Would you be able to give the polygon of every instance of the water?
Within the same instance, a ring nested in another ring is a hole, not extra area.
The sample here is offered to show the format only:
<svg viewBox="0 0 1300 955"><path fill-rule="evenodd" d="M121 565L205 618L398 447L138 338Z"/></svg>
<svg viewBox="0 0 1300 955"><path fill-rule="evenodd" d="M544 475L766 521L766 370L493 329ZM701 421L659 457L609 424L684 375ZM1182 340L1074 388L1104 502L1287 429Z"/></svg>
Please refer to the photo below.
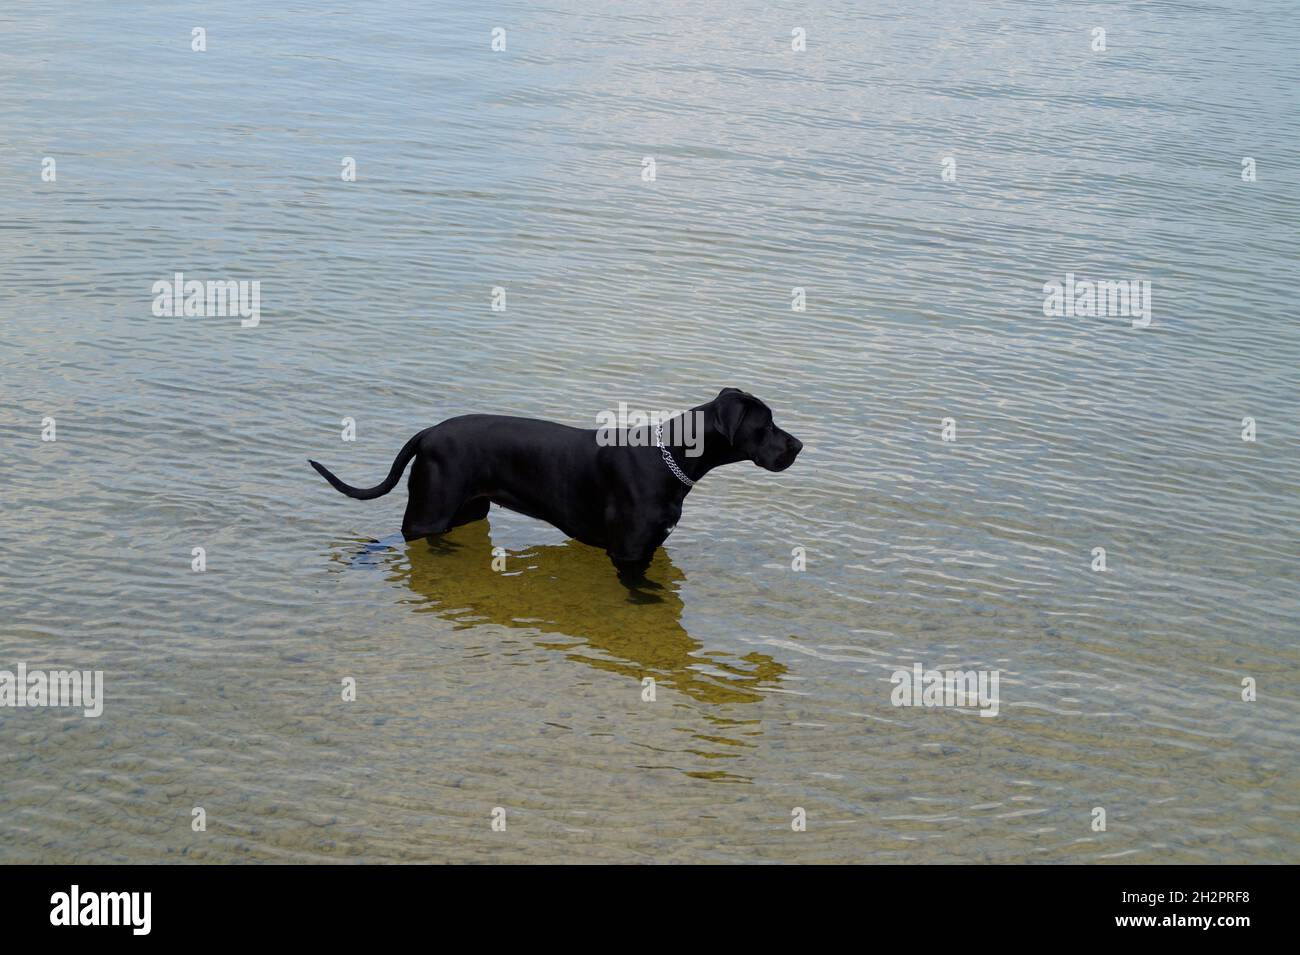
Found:
<svg viewBox="0 0 1300 955"><path fill-rule="evenodd" d="M1064 3L729 5L388 4L368 11L241 3L220 12L79 3L11 6L0 18L0 425L3 429L0 666L104 669L107 701L98 720L55 709L0 709L0 861L401 861L1298 862L1297 547L1297 31L1289 4L1159 3L1133 9ZM694 405L732 384L761 395L807 448L789 472L727 467L704 480L651 571L660 600L630 603L603 555L502 510L433 544L395 542L405 491L365 504L335 494L305 463L312 456L354 484L376 483L411 433L454 414L490 410L593 427L602 408ZM915 664L1001 671L1001 713L892 707L890 674ZM1066 276L1152 281L1153 320L1043 317L1043 283ZM261 282L261 319L154 316L151 286L174 274ZM507 549L507 573L491 571L491 547ZM202 25L208 51L190 51L190 28ZM490 50L492 27L507 28L506 52ZM807 51L790 51L793 27L807 29Z"/></svg>

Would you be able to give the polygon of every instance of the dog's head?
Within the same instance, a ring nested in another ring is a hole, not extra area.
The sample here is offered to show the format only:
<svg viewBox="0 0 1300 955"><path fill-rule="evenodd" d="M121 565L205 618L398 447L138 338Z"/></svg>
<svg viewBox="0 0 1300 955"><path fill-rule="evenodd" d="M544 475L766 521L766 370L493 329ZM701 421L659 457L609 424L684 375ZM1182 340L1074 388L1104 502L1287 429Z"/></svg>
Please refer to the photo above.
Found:
<svg viewBox="0 0 1300 955"><path fill-rule="evenodd" d="M770 471L782 471L790 466L802 448L802 442L774 424L772 412L766 404L754 396L735 388L724 388L712 402L710 412L712 429L721 435L742 459L748 459Z"/></svg>

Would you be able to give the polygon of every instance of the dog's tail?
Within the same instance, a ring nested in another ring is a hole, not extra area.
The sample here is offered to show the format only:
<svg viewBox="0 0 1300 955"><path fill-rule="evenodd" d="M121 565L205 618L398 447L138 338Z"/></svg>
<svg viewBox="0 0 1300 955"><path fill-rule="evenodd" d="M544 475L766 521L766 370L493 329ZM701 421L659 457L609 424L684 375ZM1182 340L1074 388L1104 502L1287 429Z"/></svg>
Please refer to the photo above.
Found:
<svg viewBox="0 0 1300 955"><path fill-rule="evenodd" d="M364 489L352 487L342 481L322 465L314 460L308 460L312 467L318 472L337 490L353 499L368 500L380 497L390 492L396 485L410 460L416 454L418 442L426 433L427 429L412 437L404 446L397 456L386 479L380 484L373 487Z"/></svg>

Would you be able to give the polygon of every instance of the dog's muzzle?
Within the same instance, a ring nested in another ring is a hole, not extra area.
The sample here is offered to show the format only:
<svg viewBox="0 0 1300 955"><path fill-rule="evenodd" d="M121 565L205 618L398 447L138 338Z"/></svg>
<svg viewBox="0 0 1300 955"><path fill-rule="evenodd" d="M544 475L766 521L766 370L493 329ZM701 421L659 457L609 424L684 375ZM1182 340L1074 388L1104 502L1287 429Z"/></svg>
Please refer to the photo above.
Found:
<svg viewBox="0 0 1300 955"><path fill-rule="evenodd" d="M787 447L777 457L771 469L771 470L778 472L789 468L803 447L802 442L792 436L787 440Z"/></svg>

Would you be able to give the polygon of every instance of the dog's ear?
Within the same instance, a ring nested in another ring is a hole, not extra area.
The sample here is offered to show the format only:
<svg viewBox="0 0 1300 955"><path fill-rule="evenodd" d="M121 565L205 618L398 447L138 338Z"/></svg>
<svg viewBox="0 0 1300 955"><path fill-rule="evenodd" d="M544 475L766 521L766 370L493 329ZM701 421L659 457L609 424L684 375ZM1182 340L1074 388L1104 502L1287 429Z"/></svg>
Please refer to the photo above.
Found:
<svg viewBox="0 0 1300 955"><path fill-rule="evenodd" d="M734 443L734 438L747 409L746 393L734 388L724 388L713 402L713 425L726 439L729 443Z"/></svg>

